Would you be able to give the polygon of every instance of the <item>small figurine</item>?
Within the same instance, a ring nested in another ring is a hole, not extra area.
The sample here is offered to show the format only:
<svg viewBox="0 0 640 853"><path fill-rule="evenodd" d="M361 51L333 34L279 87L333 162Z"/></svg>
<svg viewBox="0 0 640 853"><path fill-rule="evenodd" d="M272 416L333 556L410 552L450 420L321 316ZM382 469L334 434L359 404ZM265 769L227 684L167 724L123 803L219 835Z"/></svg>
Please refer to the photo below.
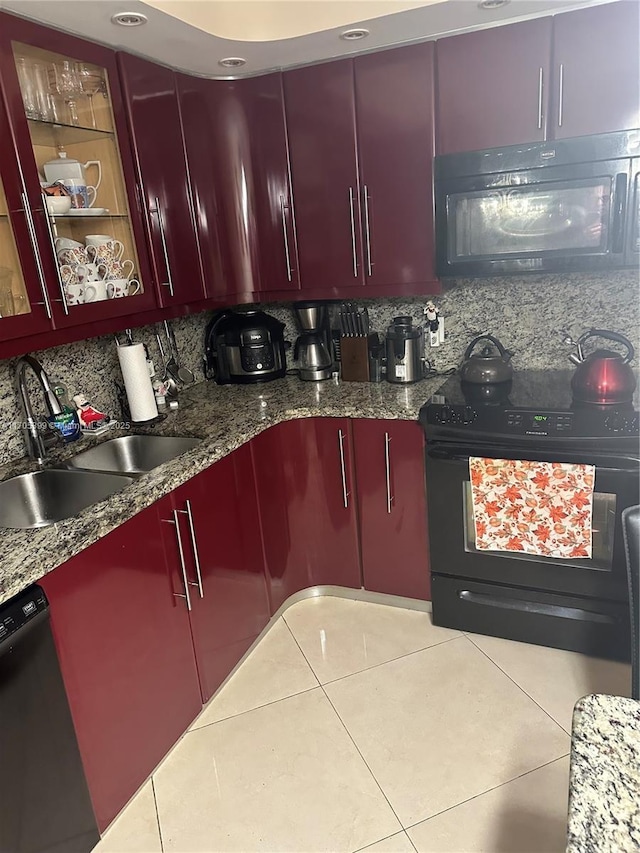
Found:
<svg viewBox="0 0 640 853"><path fill-rule="evenodd" d="M430 331L434 333L438 331L439 325L439 310L431 300L426 303L424 312Z"/></svg>

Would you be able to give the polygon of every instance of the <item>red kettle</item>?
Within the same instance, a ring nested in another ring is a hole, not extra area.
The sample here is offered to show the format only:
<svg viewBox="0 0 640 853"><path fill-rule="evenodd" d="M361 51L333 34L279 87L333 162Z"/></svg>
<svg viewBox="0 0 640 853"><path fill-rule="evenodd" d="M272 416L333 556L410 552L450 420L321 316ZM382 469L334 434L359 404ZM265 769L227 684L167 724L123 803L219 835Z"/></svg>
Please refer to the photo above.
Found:
<svg viewBox="0 0 640 853"><path fill-rule="evenodd" d="M604 330L591 329L580 337L576 344L577 352L570 354L569 359L578 366L571 380L574 401L602 405L631 403L637 380L629 363L634 358L634 349L630 341L621 334ZM598 349L585 357L582 350L583 344L593 336L623 344L628 349L624 356L610 350Z"/></svg>

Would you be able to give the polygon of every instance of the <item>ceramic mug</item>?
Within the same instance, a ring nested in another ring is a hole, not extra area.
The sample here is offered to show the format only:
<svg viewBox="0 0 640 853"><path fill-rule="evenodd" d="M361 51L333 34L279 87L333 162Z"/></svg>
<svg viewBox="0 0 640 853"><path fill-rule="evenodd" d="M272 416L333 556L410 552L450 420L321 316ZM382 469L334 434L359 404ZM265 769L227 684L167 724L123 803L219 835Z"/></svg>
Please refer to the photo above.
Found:
<svg viewBox="0 0 640 853"><path fill-rule="evenodd" d="M105 300L109 298L108 285L104 280L94 280L86 284L85 291L85 302L87 303Z"/></svg>
<svg viewBox="0 0 640 853"><path fill-rule="evenodd" d="M108 297L112 299L135 295L141 291L141 285L136 279L130 280L124 278L107 281L107 287Z"/></svg>
<svg viewBox="0 0 640 853"><path fill-rule="evenodd" d="M74 248L65 248L58 251L58 260L61 265L87 265L89 262L89 257L85 248L81 246Z"/></svg>
<svg viewBox="0 0 640 853"><path fill-rule="evenodd" d="M67 285L80 283L80 282L76 265L68 264L62 264L60 267L60 277L65 288Z"/></svg>
<svg viewBox="0 0 640 853"><path fill-rule="evenodd" d="M75 269L76 275L79 281L82 282L87 283L101 280L106 277L101 271L100 266L94 263L78 264Z"/></svg>
<svg viewBox="0 0 640 853"><path fill-rule="evenodd" d="M101 235L91 235L86 238L86 249L89 254L96 263L106 263L114 261L120 261L124 253L124 245L119 241L112 238ZM100 237L101 242L92 242Z"/></svg>
<svg viewBox="0 0 640 853"><path fill-rule="evenodd" d="M64 215L68 213L71 208L71 198L68 196L46 196L46 203L49 213L53 215Z"/></svg>
<svg viewBox="0 0 640 853"><path fill-rule="evenodd" d="M85 285L76 281L75 283L70 283L64 286L65 297L67 304L71 306L85 303Z"/></svg>
<svg viewBox="0 0 640 853"><path fill-rule="evenodd" d="M84 209L92 207L95 203L97 191L96 187L86 185L81 179L65 178L63 184L64 188L69 195L71 202L71 207L78 209Z"/></svg>
<svg viewBox="0 0 640 853"><path fill-rule="evenodd" d="M68 249L72 249L79 248L86 249L83 243L64 237L57 237L55 240L55 247L56 253L60 253L62 251Z"/></svg>
<svg viewBox="0 0 640 853"><path fill-rule="evenodd" d="M100 271L104 270L103 278L110 280L122 279L123 278L129 279L132 277L134 269L134 263L129 258L121 261L116 260L100 263L99 266ZM126 269L128 265L131 269Z"/></svg>

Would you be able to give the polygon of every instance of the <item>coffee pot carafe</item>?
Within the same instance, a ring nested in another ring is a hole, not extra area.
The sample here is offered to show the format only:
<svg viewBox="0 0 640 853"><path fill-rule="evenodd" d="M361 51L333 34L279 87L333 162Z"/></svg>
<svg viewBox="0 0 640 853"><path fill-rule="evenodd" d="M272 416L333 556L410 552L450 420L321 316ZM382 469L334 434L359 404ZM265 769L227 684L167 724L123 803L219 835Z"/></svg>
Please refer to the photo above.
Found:
<svg viewBox="0 0 640 853"><path fill-rule="evenodd" d="M301 301L293 305L297 325L301 332L295 343L294 350L294 360L299 363L298 368L299 378L304 381L317 381L331 378L333 363L330 346L330 333L328 319L327 307L325 303L310 301Z"/></svg>
<svg viewBox="0 0 640 853"><path fill-rule="evenodd" d="M387 365L387 379L390 383L399 384L408 384L422 379L424 375L424 331L422 326L414 326L411 317L405 316L394 317L392 324L387 328L386 343Z"/></svg>

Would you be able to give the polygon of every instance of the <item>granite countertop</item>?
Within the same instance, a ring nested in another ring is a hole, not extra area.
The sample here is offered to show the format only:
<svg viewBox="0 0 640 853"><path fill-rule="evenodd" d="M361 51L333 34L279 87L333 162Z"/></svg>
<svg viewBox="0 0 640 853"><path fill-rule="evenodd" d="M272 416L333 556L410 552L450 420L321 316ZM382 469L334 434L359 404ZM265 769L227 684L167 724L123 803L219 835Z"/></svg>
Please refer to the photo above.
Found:
<svg viewBox="0 0 640 853"><path fill-rule="evenodd" d="M609 695L590 695L579 700L574 709L572 736L568 840L567 853L636 853L640 848L640 701Z"/></svg>
<svg viewBox="0 0 640 853"><path fill-rule="evenodd" d="M202 382L187 389L180 395L180 408L155 427L137 430L162 435L199 437L204 440L196 448L142 476L116 494L71 518L50 526L33 530L0 530L0 603L22 590L209 466L272 425L289 419L319 416L416 420L422 404L447 380L445 376L435 376L407 386L365 383L344 383L331 380L317 383L303 383L296 377L288 377L261 385L218 386L211 382ZM0 468L0 480L38 468L32 461L24 459ZM97 442L89 438L70 445L51 460L53 465ZM114 430L100 437L100 441L126 434L125 430Z"/></svg>

